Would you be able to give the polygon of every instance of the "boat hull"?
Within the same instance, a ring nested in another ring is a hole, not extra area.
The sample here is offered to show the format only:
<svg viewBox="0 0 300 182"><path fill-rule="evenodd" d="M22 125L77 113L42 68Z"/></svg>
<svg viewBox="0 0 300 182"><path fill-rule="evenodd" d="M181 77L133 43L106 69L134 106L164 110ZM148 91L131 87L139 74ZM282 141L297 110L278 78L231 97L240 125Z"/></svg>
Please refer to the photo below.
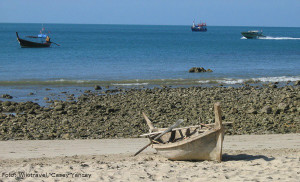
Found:
<svg viewBox="0 0 300 182"><path fill-rule="evenodd" d="M157 153L171 160L192 160L194 161L211 160L220 162L222 159L222 146L224 135L224 133L222 129L212 131L208 131L208 133L197 136L192 138L186 139L180 142L167 144L153 144L153 148L156 149Z"/></svg>
<svg viewBox="0 0 300 182"><path fill-rule="evenodd" d="M267 37L261 34L262 33L256 34L247 32L243 32L241 33L245 38L250 39L257 39L261 37Z"/></svg>
<svg viewBox="0 0 300 182"><path fill-rule="evenodd" d="M200 27L202 28L198 27L191 27L191 30L194 32L206 32L207 30L207 28L204 28Z"/></svg>

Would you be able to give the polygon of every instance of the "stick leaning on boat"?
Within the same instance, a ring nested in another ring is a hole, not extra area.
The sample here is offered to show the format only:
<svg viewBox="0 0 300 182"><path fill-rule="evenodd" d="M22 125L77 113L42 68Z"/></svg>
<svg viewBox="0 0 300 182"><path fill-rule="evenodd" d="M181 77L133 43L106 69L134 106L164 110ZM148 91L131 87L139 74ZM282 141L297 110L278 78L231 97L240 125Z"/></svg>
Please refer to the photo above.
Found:
<svg viewBox="0 0 300 182"><path fill-rule="evenodd" d="M153 142L154 141L158 139L165 134L171 131L173 130L171 129L173 129L180 125L184 120L180 119L178 120L177 121L177 122L171 126L169 128L159 135L152 140L151 139L150 143L145 146L133 155L135 156L138 155L140 153L152 144Z"/></svg>

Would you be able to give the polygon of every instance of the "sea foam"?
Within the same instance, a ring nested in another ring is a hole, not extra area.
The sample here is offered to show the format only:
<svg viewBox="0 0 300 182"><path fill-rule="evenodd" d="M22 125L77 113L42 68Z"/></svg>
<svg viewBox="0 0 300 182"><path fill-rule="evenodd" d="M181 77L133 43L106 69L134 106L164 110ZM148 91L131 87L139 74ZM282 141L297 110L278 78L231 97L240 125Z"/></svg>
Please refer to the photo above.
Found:
<svg viewBox="0 0 300 182"><path fill-rule="evenodd" d="M300 38L286 37L275 37L267 36L265 37L259 37L258 39L275 40L300 40Z"/></svg>
<svg viewBox="0 0 300 182"><path fill-rule="evenodd" d="M262 77L258 78L244 79L224 78L225 79L206 80L199 80L198 83L215 83L232 84L239 84L247 82L280 82L295 81L300 80L300 76L294 76L290 77L286 76L283 76L279 77Z"/></svg>

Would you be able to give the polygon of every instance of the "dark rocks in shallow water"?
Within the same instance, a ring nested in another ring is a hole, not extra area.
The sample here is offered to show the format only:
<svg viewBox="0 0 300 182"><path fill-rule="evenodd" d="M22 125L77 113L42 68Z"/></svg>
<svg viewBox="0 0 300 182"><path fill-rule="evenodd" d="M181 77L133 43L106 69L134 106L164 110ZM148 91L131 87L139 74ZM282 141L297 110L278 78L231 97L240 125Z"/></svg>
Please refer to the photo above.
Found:
<svg viewBox="0 0 300 182"><path fill-rule="evenodd" d="M10 99L14 98L12 96L7 94L3 94L2 96L1 94L1 98Z"/></svg>
<svg viewBox="0 0 300 182"><path fill-rule="evenodd" d="M102 89L99 85L95 85L94 88L96 90L101 90Z"/></svg>
<svg viewBox="0 0 300 182"><path fill-rule="evenodd" d="M194 67L188 70L190 71L188 72L193 73L208 72L214 72L210 69L207 69L207 70L202 67Z"/></svg>
<svg viewBox="0 0 300 182"><path fill-rule="evenodd" d="M295 81L294 85L297 86L299 86L300 84L300 80L296 80L298 81Z"/></svg>

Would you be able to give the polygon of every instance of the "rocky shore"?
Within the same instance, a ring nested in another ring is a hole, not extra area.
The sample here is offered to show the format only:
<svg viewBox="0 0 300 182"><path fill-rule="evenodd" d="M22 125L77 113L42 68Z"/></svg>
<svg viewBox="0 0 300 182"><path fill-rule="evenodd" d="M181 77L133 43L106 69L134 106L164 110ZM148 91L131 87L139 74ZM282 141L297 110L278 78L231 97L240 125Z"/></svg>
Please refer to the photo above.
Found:
<svg viewBox="0 0 300 182"><path fill-rule="evenodd" d="M156 127L168 127L178 119L185 119L183 126L194 125L201 123L214 123L213 103L217 102L221 102L224 122L234 122L227 127L226 135L245 134L297 133L300 132L300 86L286 86L278 88L275 86L250 86L248 85L236 88L232 87L205 87L171 88L167 87L150 89L146 88L136 89L117 89L104 91L100 89L93 91L89 91L77 98L70 94L68 101L57 101L47 100L50 104L50 106L43 107L33 102L24 102L0 101L0 140L35 140L64 139L109 138L138 137L140 134L148 132L148 128L142 116L142 112L145 112L152 121Z"/></svg>

